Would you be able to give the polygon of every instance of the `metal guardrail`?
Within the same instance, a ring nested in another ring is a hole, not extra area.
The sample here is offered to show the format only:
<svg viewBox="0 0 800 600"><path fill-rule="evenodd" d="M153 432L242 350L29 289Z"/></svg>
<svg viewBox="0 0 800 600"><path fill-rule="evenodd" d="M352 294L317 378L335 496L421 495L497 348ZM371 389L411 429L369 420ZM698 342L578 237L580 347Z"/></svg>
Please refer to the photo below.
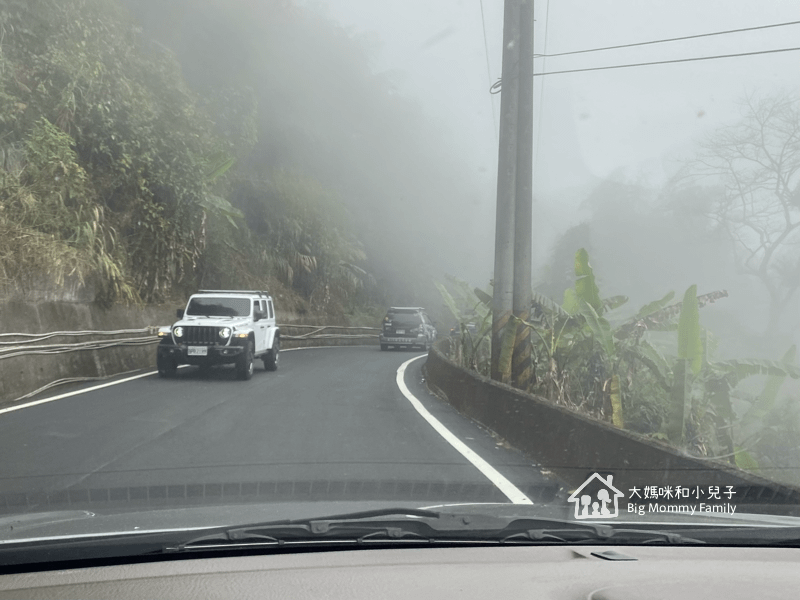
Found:
<svg viewBox="0 0 800 600"><path fill-rule="evenodd" d="M25 333L0 333L0 360L27 355L49 355L88 350L98 350L126 346L144 346L158 343L159 338L155 335L159 327L151 326L140 329L127 329L108 331L60 331L37 334ZM292 334L282 333L281 339L289 341L325 340L329 341L344 340L374 340L378 337L379 328L341 326L288 324L280 326L282 330L311 330L304 333ZM106 338L79 342L42 344L41 342L61 337L85 337L88 336ZM109 339L110 336L128 336Z"/></svg>
<svg viewBox="0 0 800 600"><path fill-rule="evenodd" d="M338 340L377 339L380 328L368 327L332 326L312 325L298 325L290 324L280 326L282 330L289 329L311 329L309 332L297 335L293 335L281 333L281 340L303 341L308 340ZM328 333L332 330L353 331L361 331L365 333Z"/></svg>
<svg viewBox="0 0 800 600"><path fill-rule="evenodd" d="M17 333L8 333L0 334L0 360L27 355L48 355L87 350L95 350L125 346L143 346L157 343L159 339L155 334L158 328L152 326L144 328L107 331L62 331L39 334ZM123 338L105 339L68 343L40 344L44 341L59 337L75 337L88 336L103 337L127 335ZM23 338L22 340L2 341L2 338ZM130 334L141 334L136 336Z"/></svg>

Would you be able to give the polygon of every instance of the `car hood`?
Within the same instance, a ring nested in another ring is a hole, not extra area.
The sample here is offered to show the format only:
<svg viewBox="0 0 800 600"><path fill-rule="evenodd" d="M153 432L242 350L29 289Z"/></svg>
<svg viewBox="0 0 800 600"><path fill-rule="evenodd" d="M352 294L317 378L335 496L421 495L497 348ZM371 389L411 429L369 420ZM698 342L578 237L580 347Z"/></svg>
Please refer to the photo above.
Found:
<svg viewBox="0 0 800 600"><path fill-rule="evenodd" d="M237 317L232 318L226 317L210 317L196 316L198 317L188 316L173 325L173 328L177 326L204 326L237 328L246 326L250 324L249 318Z"/></svg>

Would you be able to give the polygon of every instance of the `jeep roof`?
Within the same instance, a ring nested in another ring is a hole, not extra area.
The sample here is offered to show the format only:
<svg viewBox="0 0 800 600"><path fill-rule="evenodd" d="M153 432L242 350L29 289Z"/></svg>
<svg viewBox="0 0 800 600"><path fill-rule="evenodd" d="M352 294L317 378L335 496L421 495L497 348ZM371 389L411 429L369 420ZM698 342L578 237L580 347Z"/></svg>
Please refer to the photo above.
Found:
<svg viewBox="0 0 800 600"><path fill-rule="evenodd" d="M220 294L241 295L256 296L260 297L267 298L271 297L268 291L248 290L201 290L193 295L208 294Z"/></svg>

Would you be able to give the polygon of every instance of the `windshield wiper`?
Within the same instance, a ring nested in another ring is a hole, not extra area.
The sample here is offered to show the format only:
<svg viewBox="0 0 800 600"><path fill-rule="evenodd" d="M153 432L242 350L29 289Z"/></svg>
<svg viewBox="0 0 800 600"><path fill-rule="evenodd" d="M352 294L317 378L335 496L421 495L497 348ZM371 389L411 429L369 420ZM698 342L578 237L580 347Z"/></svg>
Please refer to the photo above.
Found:
<svg viewBox="0 0 800 600"><path fill-rule="evenodd" d="M703 541L668 531L630 528L617 529L609 525L576 523L572 521L546 518L512 517L500 517L482 514L465 514L438 512L422 509L383 509L378 510L303 520L270 522L214 531L179 544L164 547L165 552L228 548L243 546L278 546L289 544L326 542L356 544L399 541L414 543L550 544L557 543L630 543L703 544Z"/></svg>
<svg viewBox="0 0 800 600"><path fill-rule="evenodd" d="M380 538L398 540L411 536L419 540L428 540L429 538L411 529L428 519L439 519L441 514L430 510L398 508L358 512L315 519L278 521L226 529L194 538L175 546L166 546L164 552L177 552L197 549L227 547L242 545L280 545L294 541L307 541L316 537L344 539L358 542ZM403 518L414 517L411 528L403 526ZM399 519L390 521L376 520L382 517L396 517Z"/></svg>
<svg viewBox="0 0 800 600"><path fill-rule="evenodd" d="M525 541L535 541L571 543L590 541L612 541L620 543L629 543L633 542L644 544L663 542L674 545L687 544L703 544L707 542L667 531L630 528L616 528L605 525L587 524L582 528L530 529L514 533L502 539L501 543Z"/></svg>

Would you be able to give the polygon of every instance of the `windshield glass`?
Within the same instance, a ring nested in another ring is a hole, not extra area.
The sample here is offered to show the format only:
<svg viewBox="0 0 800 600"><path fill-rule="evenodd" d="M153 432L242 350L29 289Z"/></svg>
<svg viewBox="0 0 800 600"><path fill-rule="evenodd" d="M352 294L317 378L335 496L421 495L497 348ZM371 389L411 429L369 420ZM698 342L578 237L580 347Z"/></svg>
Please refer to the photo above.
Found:
<svg viewBox="0 0 800 600"><path fill-rule="evenodd" d="M1 0L0 5L0 456L0 519L24 519L13 536L121 531L130 526L168 529L229 525L387 509L475 510L507 528L509 511L567 522L650 524L657 530L800 515L800 52L797 2L539 0Z"/></svg>
<svg viewBox="0 0 800 600"><path fill-rule="evenodd" d="M422 322L421 317L417 314L408 314L399 313L395 314L390 314L386 317L390 323L396 327L418 327Z"/></svg>
<svg viewBox="0 0 800 600"><path fill-rule="evenodd" d="M250 300L242 298L199 297L198 297L194 297L190 301L186 310L186 315L193 316L223 316L228 317L245 316L249 316L250 312Z"/></svg>

